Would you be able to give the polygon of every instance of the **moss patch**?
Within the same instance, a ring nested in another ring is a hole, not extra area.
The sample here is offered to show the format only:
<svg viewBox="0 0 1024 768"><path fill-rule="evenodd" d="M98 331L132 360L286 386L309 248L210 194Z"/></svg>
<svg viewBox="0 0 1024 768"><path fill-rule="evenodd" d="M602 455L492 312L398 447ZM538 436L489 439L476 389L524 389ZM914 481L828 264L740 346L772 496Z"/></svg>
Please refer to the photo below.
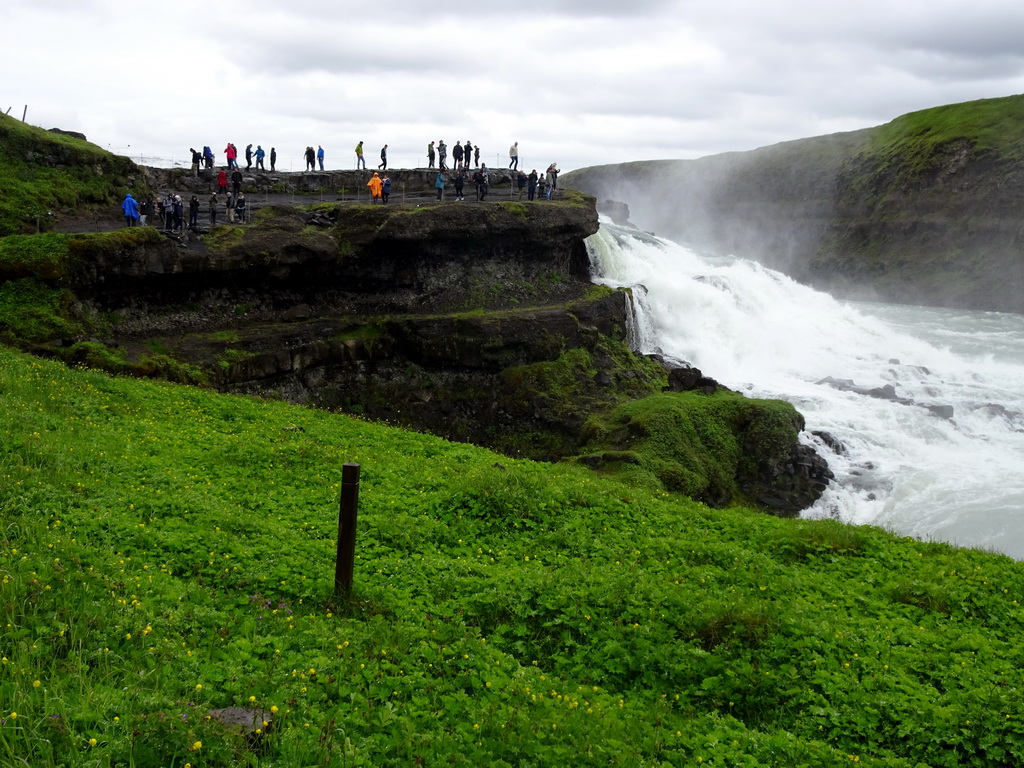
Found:
<svg viewBox="0 0 1024 768"><path fill-rule="evenodd" d="M4 192L0 199L0 236L50 229L64 210L77 210L84 206L102 205L116 208L128 190L138 198L147 191L137 180L138 169L129 158L114 155L87 141L43 130L7 116L0 116L0 156L5 159L0 165L0 187Z"/></svg>
<svg viewBox="0 0 1024 768"><path fill-rule="evenodd" d="M679 493L715 506L724 506L742 500L741 479L758 474L760 457L785 455L789 447L797 441L799 416L790 404L780 401L750 399L722 389L712 396L696 392L662 393L622 404L606 417L593 417L588 423L587 462L639 485L659 487L664 490Z"/></svg>

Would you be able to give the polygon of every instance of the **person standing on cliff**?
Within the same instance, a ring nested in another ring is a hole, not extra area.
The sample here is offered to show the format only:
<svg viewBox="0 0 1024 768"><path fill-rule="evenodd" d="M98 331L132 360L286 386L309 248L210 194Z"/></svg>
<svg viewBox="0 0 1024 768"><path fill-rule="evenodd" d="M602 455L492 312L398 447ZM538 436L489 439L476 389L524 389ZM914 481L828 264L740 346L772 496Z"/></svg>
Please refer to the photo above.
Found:
<svg viewBox="0 0 1024 768"><path fill-rule="evenodd" d="M437 145L438 157L438 167L441 172L447 170L445 162L447 157L447 147L442 140L439 140Z"/></svg>
<svg viewBox="0 0 1024 768"><path fill-rule="evenodd" d="M247 165L246 168L248 171L252 166L253 151L252 146L253 146L250 142L247 146L245 150L245 156Z"/></svg>
<svg viewBox="0 0 1024 768"><path fill-rule="evenodd" d="M264 165L265 152L260 145L258 145L255 153L256 163L256 168L266 171L265 164Z"/></svg>
<svg viewBox="0 0 1024 768"><path fill-rule="evenodd" d="M510 161L509 168L514 170L518 170L518 142L514 142L512 146L510 147L509 152Z"/></svg>
<svg viewBox="0 0 1024 768"><path fill-rule="evenodd" d="M148 194L143 200L139 208L140 214L140 226L146 226L148 219L152 216L153 210L153 200Z"/></svg>
<svg viewBox="0 0 1024 768"><path fill-rule="evenodd" d="M319 165L320 170L323 171L324 169L324 165L325 153L322 145L318 145L317 155L316 155Z"/></svg>
<svg viewBox="0 0 1024 768"><path fill-rule="evenodd" d="M434 186L435 186L437 194L437 200L440 201L442 200L442 196L445 184L445 177L443 171L439 171L436 178Z"/></svg>
<svg viewBox="0 0 1024 768"><path fill-rule="evenodd" d="M247 223L247 203L244 194L240 194L236 197L234 210L236 219L242 223Z"/></svg>
<svg viewBox="0 0 1024 768"><path fill-rule="evenodd" d="M386 170L387 166L387 151L389 145L385 144L380 151L381 162L378 167L381 170Z"/></svg>
<svg viewBox="0 0 1024 768"><path fill-rule="evenodd" d="M533 201L534 199L538 181L538 176L537 171L533 169L527 178L528 201Z"/></svg>
<svg viewBox="0 0 1024 768"><path fill-rule="evenodd" d="M125 198L121 205L125 218L127 227L135 227L139 217L138 206L137 202L130 193L127 193Z"/></svg>
<svg viewBox="0 0 1024 768"><path fill-rule="evenodd" d="M184 229L184 203L180 195L175 195L172 207L173 211L174 226L176 230L180 232Z"/></svg>
<svg viewBox="0 0 1024 768"><path fill-rule="evenodd" d="M538 175L537 185L538 199L545 199L545 184L546 184L544 175Z"/></svg>
<svg viewBox="0 0 1024 768"><path fill-rule="evenodd" d="M476 184L477 200L481 201L485 200L489 186L489 174L486 165L482 165L480 169L474 174L473 179Z"/></svg>
<svg viewBox="0 0 1024 768"><path fill-rule="evenodd" d="M231 175L232 188L234 196L237 198L240 192L243 180L243 176L240 169L236 168Z"/></svg>
<svg viewBox="0 0 1024 768"><path fill-rule="evenodd" d="M169 232L173 229L174 221L174 196L172 193L168 193L163 202L164 204L164 229Z"/></svg>
<svg viewBox="0 0 1024 768"><path fill-rule="evenodd" d="M371 200L371 204L378 200L381 196L382 182L377 172L374 172L372 178L367 182L367 186L370 188Z"/></svg>
<svg viewBox="0 0 1024 768"><path fill-rule="evenodd" d="M464 145L463 150L464 166L467 170L471 167L472 159L473 148L469 140L467 140Z"/></svg>
<svg viewBox="0 0 1024 768"><path fill-rule="evenodd" d="M208 201L210 224L211 228L216 225L216 217L217 213L218 197L216 193L210 195L209 202Z"/></svg>
<svg viewBox="0 0 1024 768"><path fill-rule="evenodd" d="M305 171L315 170L315 150L310 146L307 147L304 153L305 161Z"/></svg>
<svg viewBox="0 0 1024 768"><path fill-rule="evenodd" d="M222 169L218 171L217 181L218 191L222 193L226 193L228 188L228 179L227 174L225 170Z"/></svg>
<svg viewBox="0 0 1024 768"><path fill-rule="evenodd" d="M465 170L459 169L454 173L453 178L454 187L456 198L455 196L455 201L460 201L464 200L463 194L465 178Z"/></svg>
<svg viewBox="0 0 1024 768"><path fill-rule="evenodd" d="M237 167L237 150L233 144L229 142L226 146L224 152L226 156L228 168L231 169Z"/></svg>
<svg viewBox="0 0 1024 768"><path fill-rule="evenodd" d="M190 200L189 205L189 227L193 229L198 226L198 218L200 206L199 198L195 195L193 195Z"/></svg>
<svg viewBox="0 0 1024 768"><path fill-rule="evenodd" d="M545 175L545 180L548 186L547 195L547 199L550 200L552 193L557 191L557 178L559 171L556 163L551 163L548 168Z"/></svg>
<svg viewBox="0 0 1024 768"><path fill-rule="evenodd" d="M474 147L474 167L481 167L480 158L480 149L478 145Z"/></svg>
<svg viewBox="0 0 1024 768"><path fill-rule="evenodd" d="M273 172L276 170L276 161L277 157L276 148L272 146L270 153L270 171Z"/></svg>
<svg viewBox="0 0 1024 768"><path fill-rule="evenodd" d="M551 175L550 183L554 191L557 191L557 178L560 171L557 166L557 163L551 163L546 172Z"/></svg>
<svg viewBox="0 0 1024 768"><path fill-rule="evenodd" d="M518 200L521 201L524 190L527 184L527 175L522 171L518 169L516 177L516 183L518 190Z"/></svg>
<svg viewBox="0 0 1024 768"><path fill-rule="evenodd" d="M361 168L364 169L366 168L363 150L364 141L359 141L355 148L355 153L357 157L357 170Z"/></svg>
<svg viewBox="0 0 1024 768"><path fill-rule="evenodd" d="M435 156L434 141L430 141L427 148L428 170L434 168Z"/></svg>
<svg viewBox="0 0 1024 768"><path fill-rule="evenodd" d="M191 165L192 175L198 177L199 173L200 165L202 161L202 154L193 148L189 148L192 156Z"/></svg>
<svg viewBox="0 0 1024 768"><path fill-rule="evenodd" d="M453 169L457 171L463 167L463 163L464 151L462 146L457 140L452 149Z"/></svg>

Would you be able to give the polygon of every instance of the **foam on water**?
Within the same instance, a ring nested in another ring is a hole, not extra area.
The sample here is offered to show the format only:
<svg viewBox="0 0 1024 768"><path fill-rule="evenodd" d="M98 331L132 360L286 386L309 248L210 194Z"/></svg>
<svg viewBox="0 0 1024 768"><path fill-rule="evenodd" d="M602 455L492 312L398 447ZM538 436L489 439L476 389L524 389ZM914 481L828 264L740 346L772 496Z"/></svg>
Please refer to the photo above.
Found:
<svg viewBox="0 0 1024 768"><path fill-rule="evenodd" d="M1024 317L998 313L841 302L748 260L703 257L670 241L602 222L600 231L588 240L596 281L613 286L644 286L633 333L637 347L686 361L727 386L753 396L790 400L806 418L807 432L801 437L827 458L837 480L807 516L832 516L849 522L878 524L907 535L993 549L1024 558ZM821 380L848 380L864 390L891 384L905 404L840 389ZM841 441L847 451L835 454L814 432L826 432ZM936 416L928 406L953 406L953 419Z"/></svg>

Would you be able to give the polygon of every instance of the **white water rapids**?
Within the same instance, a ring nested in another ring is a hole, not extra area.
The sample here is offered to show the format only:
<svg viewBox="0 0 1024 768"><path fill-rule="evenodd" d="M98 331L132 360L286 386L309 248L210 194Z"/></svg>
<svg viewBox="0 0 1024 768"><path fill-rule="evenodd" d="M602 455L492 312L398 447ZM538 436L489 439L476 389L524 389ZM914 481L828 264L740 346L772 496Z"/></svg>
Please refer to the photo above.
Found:
<svg viewBox="0 0 1024 768"><path fill-rule="evenodd" d="M989 549L1024 559L1024 316L895 305L842 302L751 261L702 257L678 244L602 221L600 231L588 240L596 282L614 286L644 286L635 342L641 352L661 351L666 357L688 362L719 382L748 396L788 400L805 416L807 431L800 437L827 459L836 479L806 517L831 516L847 522L880 525L903 535ZM890 384L908 405L818 383L828 377L868 389ZM844 444L846 454L836 454L811 432L826 432ZM928 406L953 406L952 420L933 414Z"/></svg>

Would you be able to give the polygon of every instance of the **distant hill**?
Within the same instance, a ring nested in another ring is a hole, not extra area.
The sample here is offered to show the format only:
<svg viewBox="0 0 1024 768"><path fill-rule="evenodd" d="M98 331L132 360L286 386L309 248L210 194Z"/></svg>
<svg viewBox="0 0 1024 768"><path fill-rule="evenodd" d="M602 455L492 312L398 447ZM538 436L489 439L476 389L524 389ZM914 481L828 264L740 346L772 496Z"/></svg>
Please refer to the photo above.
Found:
<svg viewBox="0 0 1024 768"><path fill-rule="evenodd" d="M586 168L562 176L565 184L606 199L628 203L633 223L696 248L753 258L816 286L847 296L959 307L1024 312L1024 223L1024 95L945 106L908 114L876 128L793 141L754 150L689 160L646 161Z"/></svg>

